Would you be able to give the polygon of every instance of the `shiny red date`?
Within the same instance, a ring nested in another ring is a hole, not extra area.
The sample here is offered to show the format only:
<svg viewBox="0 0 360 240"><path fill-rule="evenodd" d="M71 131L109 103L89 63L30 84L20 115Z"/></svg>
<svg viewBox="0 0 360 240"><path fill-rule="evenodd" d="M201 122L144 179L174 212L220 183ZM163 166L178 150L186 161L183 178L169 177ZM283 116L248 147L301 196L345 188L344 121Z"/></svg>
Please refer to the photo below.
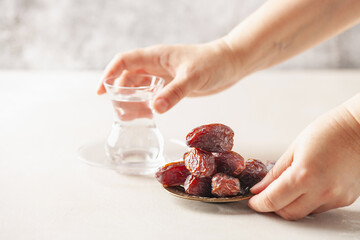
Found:
<svg viewBox="0 0 360 240"><path fill-rule="evenodd" d="M188 146L200 149L209 152L222 152L231 151L233 144L233 140L234 134L233 130L229 127L225 125L221 124L211 124L207 125L203 125L196 128L191 131L186 137L186 142Z"/></svg>
<svg viewBox="0 0 360 240"><path fill-rule="evenodd" d="M235 196L239 194L240 190L240 183L239 179L225 174L223 173L216 173L212 178L212 189L211 193L216 196L220 197L224 197Z"/></svg>
<svg viewBox="0 0 360 240"><path fill-rule="evenodd" d="M186 193L193 195L202 196L206 197L211 196L211 178L199 178L192 175L189 175L186 180L184 184L184 188Z"/></svg>
<svg viewBox="0 0 360 240"><path fill-rule="evenodd" d="M263 179L267 173L267 167L261 161L254 159L249 159L245 161L245 163L246 167L239 177L241 184L244 189L246 188L250 188Z"/></svg>
<svg viewBox="0 0 360 240"><path fill-rule="evenodd" d="M190 174L189 170L185 167L184 161L178 161L180 162L175 162L169 163L162 167L156 172L155 176L158 181L165 186L176 186L183 185L188 175L190 175Z"/></svg>
<svg viewBox="0 0 360 240"><path fill-rule="evenodd" d="M191 174L197 177L208 177L212 176L215 172L216 171L215 158L211 153L203 151L199 149L195 148L193 148L188 152L184 155L184 159L186 168L190 171Z"/></svg>
<svg viewBox="0 0 360 240"><path fill-rule="evenodd" d="M231 151L230 152L216 153L215 154L214 153L217 170L217 172L221 172L232 176L236 176L240 174L245 168L245 162L243 157L239 154L235 152Z"/></svg>

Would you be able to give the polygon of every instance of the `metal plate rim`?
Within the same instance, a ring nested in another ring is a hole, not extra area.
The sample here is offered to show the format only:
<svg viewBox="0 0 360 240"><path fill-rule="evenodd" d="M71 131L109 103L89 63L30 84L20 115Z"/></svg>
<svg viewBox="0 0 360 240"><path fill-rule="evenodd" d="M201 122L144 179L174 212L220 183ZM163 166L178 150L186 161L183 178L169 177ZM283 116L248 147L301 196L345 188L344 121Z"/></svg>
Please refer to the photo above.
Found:
<svg viewBox="0 0 360 240"><path fill-rule="evenodd" d="M190 200L205 202L219 203L232 202L236 202L250 199L253 195L254 194L249 193L232 197L221 197L223 198L215 197L204 197L187 194L181 186L175 186L169 187L163 186L165 190L174 196L185 199Z"/></svg>

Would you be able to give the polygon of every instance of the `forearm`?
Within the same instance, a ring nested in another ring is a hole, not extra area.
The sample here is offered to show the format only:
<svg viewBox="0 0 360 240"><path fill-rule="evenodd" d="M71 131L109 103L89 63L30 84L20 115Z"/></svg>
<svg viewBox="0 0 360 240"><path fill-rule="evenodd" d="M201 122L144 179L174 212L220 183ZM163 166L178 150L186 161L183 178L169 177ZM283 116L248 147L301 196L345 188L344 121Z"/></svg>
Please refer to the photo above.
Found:
<svg viewBox="0 0 360 240"><path fill-rule="evenodd" d="M241 69L238 73L240 78L252 72L270 67L283 61L337 34L354 25L360 21L360 0L269 0L261 7L241 23L232 31L228 35L223 38L234 54L237 66Z"/></svg>

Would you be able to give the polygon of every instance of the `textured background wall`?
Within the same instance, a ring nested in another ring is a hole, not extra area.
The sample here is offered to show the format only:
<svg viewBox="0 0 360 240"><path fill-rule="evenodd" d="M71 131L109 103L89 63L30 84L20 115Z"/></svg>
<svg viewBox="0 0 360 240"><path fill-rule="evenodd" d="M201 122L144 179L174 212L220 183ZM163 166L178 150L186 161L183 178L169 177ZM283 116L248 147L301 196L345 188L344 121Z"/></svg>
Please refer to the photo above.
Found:
<svg viewBox="0 0 360 240"><path fill-rule="evenodd" d="M196 43L208 41L222 36L228 32L239 22L264 2L263 0L134 0L113 0L109 1L99 0L0 0L0 69L102 69L115 53L135 48L164 43ZM318 46L279 66L279 68L360 68L360 62L360 25Z"/></svg>

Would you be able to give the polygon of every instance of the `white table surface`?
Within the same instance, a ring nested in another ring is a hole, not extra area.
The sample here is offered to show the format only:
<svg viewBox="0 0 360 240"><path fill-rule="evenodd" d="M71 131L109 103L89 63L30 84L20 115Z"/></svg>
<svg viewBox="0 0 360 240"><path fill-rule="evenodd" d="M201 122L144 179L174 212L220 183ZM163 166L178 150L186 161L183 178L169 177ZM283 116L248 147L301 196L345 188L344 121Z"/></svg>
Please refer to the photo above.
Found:
<svg viewBox="0 0 360 240"><path fill-rule="evenodd" d="M106 96L96 96L95 93L99 72L46 72L0 71L0 240L37 239L196 239L360 239L360 199L348 207L313 216L294 222L285 221L273 214L258 214L249 209L246 201L226 204L211 204L179 199L166 193L153 177L135 177L120 175L114 171L92 167L80 162L77 157L77 148L90 140L105 138L110 130L112 119L112 111L110 103ZM157 116L157 123L165 138L184 139L187 132L200 124L220 122L231 126L235 132L235 150L247 158L251 157L276 160L300 131L317 116L336 106L360 91L360 71L297 71L277 72L271 71L252 75L230 89L209 97L186 99L167 114Z"/></svg>

